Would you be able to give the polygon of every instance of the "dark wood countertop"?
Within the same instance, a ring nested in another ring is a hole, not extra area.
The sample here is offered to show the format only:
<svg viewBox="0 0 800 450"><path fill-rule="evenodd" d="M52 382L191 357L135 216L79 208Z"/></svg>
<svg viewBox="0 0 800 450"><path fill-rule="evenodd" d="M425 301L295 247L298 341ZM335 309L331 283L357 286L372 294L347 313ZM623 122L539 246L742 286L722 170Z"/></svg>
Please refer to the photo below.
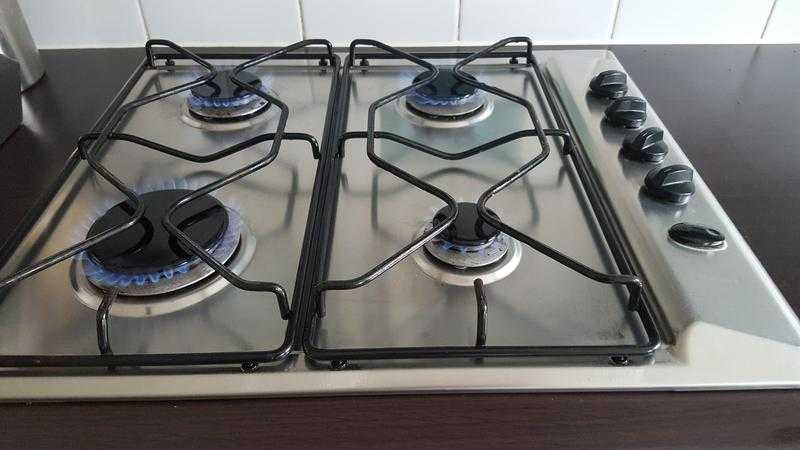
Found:
<svg viewBox="0 0 800 450"><path fill-rule="evenodd" d="M24 442L26 446L147 446L151 439L162 446L194 444L217 448L237 445L317 447L322 446L461 447L479 445L527 447L582 446L597 448L756 447L800 447L800 391L773 391L673 393L600 393L406 396L14 405L0 405L0 448ZM800 311L800 206L800 76L800 46L702 45L611 47L705 180L796 311ZM89 129L143 55L142 49L43 50L48 75L24 96L25 123L0 149L0 240L7 236L59 171L79 136Z"/></svg>

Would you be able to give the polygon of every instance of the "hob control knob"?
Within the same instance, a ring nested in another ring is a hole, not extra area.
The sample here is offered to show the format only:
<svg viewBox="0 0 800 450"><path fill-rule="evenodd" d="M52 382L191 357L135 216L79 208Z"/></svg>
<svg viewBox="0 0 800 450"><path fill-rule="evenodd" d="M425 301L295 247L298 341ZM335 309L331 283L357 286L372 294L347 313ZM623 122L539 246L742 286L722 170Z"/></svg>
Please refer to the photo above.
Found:
<svg viewBox="0 0 800 450"><path fill-rule="evenodd" d="M722 249L725 245L725 236L717 230L700 224L679 223L672 226L668 232L669 237L674 241L680 244L697 249L706 250Z"/></svg>
<svg viewBox="0 0 800 450"><path fill-rule="evenodd" d="M627 92L627 75L621 71L615 70L608 70L600 73L592 79L589 86L592 92L598 96L613 99L624 96Z"/></svg>
<svg viewBox="0 0 800 450"><path fill-rule="evenodd" d="M662 162L668 151L668 147L663 141L664 131L658 127L650 127L636 134L631 134L626 137L623 143L622 150L623 155L629 159L636 161L656 163Z"/></svg>
<svg viewBox="0 0 800 450"><path fill-rule="evenodd" d="M693 171L690 167L683 165L672 165L666 167L653 169L645 176L645 188L647 193L654 198L661 201L681 205L686 204L694 192Z"/></svg>
<svg viewBox="0 0 800 450"><path fill-rule="evenodd" d="M614 125L629 128L637 128L643 125L646 118L646 102L642 99L638 97L628 96L624 96L613 101L605 110L605 117L608 122Z"/></svg>

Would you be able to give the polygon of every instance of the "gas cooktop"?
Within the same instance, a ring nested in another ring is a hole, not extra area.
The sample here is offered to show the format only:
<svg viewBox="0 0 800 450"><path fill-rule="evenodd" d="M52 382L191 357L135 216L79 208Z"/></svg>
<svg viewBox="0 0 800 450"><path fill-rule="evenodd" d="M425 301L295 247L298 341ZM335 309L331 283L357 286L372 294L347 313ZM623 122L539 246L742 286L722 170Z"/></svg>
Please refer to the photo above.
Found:
<svg viewBox="0 0 800 450"><path fill-rule="evenodd" d="M450 48L410 53L373 40L357 39L340 57L326 40L308 40L261 54L196 54L166 40L149 40L144 60L91 132L81 138L64 171L0 256L0 399L146 398L403 392L652 389L717 389L800 386L800 323L678 145L611 52L600 50L536 50L530 39L517 36L472 53Z"/></svg>

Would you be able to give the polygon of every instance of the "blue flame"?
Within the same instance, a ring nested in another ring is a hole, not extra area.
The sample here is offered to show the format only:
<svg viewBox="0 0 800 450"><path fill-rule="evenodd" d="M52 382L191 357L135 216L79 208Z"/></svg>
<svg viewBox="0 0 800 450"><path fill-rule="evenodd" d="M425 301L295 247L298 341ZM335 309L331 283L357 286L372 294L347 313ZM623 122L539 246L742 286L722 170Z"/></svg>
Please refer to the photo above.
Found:
<svg viewBox="0 0 800 450"><path fill-rule="evenodd" d="M245 106L255 101L259 98L257 95L248 93L240 96L229 98L207 98L195 96L193 95L189 97L189 102L192 107L199 108L208 108L219 109L240 107Z"/></svg>
<svg viewBox="0 0 800 450"><path fill-rule="evenodd" d="M480 94L476 92L476 93L460 96L455 95L449 96L429 96L424 93L420 92L420 89L415 89L406 96L407 100L415 104L431 106L460 106L479 102Z"/></svg>
<svg viewBox="0 0 800 450"><path fill-rule="evenodd" d="M485 255L489 253L489 251L499 246L501 240L496 238L492 239L492 241L488 243L475 246L467 246L455 244L440 238L436 238L431 241L431 244L441 248L441 249L449 251L458 252L462 254L471 253L477 253L481 255Z"/></svg>
<svg viewBox="0 0 800 450"><path fill-rule="evenodd" d="M133 284L140 286L157 283L162 279L171 279L177 274L187 273L193 264L187 262L177 266L164 268L152 272L136 274L126 274L116 273L106 270L96 263L83 252L80 257L84 265L84 271L86 275L94 284L104 286L110 286L124 288Z"/></svg>
<svg viewBox="0 0 800 450"><path fill-rule="evenodd" d="M196 108L223 109L242 107L258 101L263 98L255 94L243 90L242 94L237 96L225 98L213 97L200 97L190 93L188 100L191 107ZM260 89L264 91L268 91L271 85L271 79L267 78L261 78L261 85Z"/></svg>

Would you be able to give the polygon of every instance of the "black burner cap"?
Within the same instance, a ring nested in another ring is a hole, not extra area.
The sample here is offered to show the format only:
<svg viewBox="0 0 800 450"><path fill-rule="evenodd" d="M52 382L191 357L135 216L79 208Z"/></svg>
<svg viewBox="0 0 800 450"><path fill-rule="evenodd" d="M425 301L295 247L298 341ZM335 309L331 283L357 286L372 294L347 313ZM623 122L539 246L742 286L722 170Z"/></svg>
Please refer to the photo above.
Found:
<svg viewBox="0 0 800 450"><path fill-rule="evenodd" d="M230 70L218 72L213 78L204 84L195 87L191 89L192 95L202 98L211 99L228 99L240 97L250 93L238 85L231 81L232 74ZM261 81L258 77L247 71L242 71L236 76L239 80L253 87L258 88L261 86Z"/></svg>
<svg viewBox="0 0 800 450"><path fill-rule="evenodd" d="M450 69L439 69L438 75L429 83L416 89L415 93L419 95L430 99L443 101L461 98L471 96L477 92L477 88L468 84L462 82L455 77L454 72ZM415 84L430 75L431 71L426 71L417 75L413 80ZM469 74L464 74L467 78L475 80L475 77Z"/></svg>
<svg viewBox="0 0 800 450"><path fill-rule="evenodd" d="M462 202L458 204L458 214L454 222L441 233L437 237L451 244L455 245L468 247L485 245L491 243L500 233L499 231L480 217L475 203L467 202ZM437 212L433 219L432 224L436 226L445 220L449 212L449 207L445 206ZM489 213L494 217L498 217L493 211L489 210Z"/></svg>
<svg viewBox="0 0 800 450"><path fill-rule="evenodd" d="M87 253L95 262L108 271L129 275L135 275L178 266L196 259L194 255L184 250L179 243L163 226L161 221L171 206L178 200L192 191L176 189L149 192L138 196L146 208L141 220L131 227L89 249ZM173 222L195 242L209 251L221 239L228 225L228 214L222 204L212 196L205 195L179 208L173 216ZM92 225L87 236L92 236L128 221L134 212L134 208L127 202L121 202L110 209Z"/></svg>

